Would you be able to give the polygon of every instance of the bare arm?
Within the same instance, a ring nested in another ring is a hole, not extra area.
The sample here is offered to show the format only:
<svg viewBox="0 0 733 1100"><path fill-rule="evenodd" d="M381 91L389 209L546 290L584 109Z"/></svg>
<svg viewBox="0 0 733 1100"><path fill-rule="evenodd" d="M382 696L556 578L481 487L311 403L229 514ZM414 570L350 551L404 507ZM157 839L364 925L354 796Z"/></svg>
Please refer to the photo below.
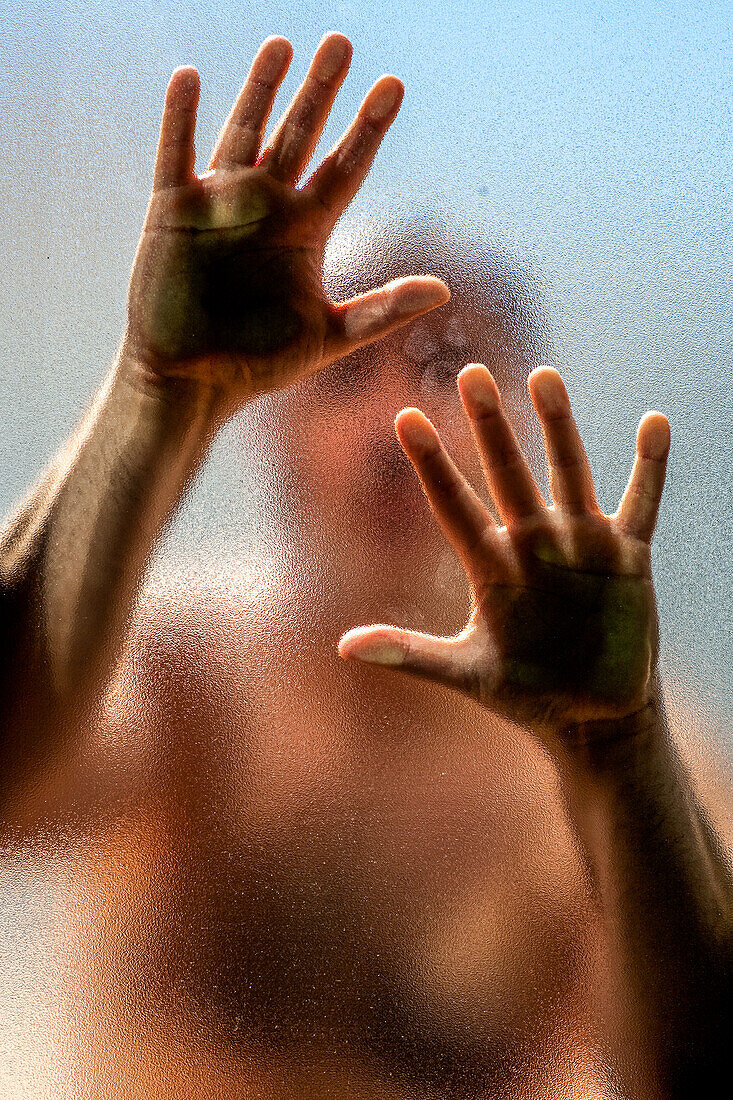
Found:
<svg viewBox="0 0 733 1100"><path fill-rule="evenodd" d="M7 520L0 546L0 646L2 653L0 751L4 791L31 772L48 749L61 747L100 697L123 643L127 624L152 548L200 463L217 423L212 394L181 380L176 394L143 385L131 361L121 354L90 411L49 472L16 515Z"/></svg>
<svg viewBox="0 0 733 1100"><path fill-rule="evenodd" d="M274 99L293 54L288 41L273 37L262 46L219 137L206 174L195 175L194 136L199 87L197 71L185 67L174 72L167 91L151 198L130 282L127 327L119 356L83 423L30 496L4 526L0 546L0 798L64 746L102 694L121 649L142 578L154 548L220 425L257 394L283 387L387 333L447 299L448 291L437 279L408 277L339 306L327 300L320 280L324 248L334 224L360 186L401 103L402 86L394 76L382 77L367 95L352 125L302 188L295 187L311 157L350 62L351 46L342 35L330 35L320 44L301 89L264 146L264 132Z"/></svg>
<svg viewBox="0 0 733 1100"><path fill-rule="evenodd" d="M505 417L495 383L486 368L473 364L459 374L459 387L501 527L449 458L433 426L418 409L402 410L396 421L400 441L418 474L434 514L465 565L475 600L468 624L456 638L444 639L381 625L357 629L340 640L341 655L380 663L445 684L525 727L540 740L557 764L571 817L593 875L608 922L618 988L608 1027L623 1034L622 1061L635 1066L627 1082L634 1096L670 1098L692 1096L718 1067L730 1074L729 1042L733 985L733 878L718 837L700 810L667 730L657 677L657 618L651 571L650 544L662 492L669 441L668 421L658 413L647 413L639 427L636 461L627 490L615 516L600 513L592 476L562 380L556 371L541 367L530 376L530 391L545 437L554 506L547 508Z"/></svg>
<svg viewBox="0 0 733 1100"><path fill-rule="evenodd" d="M657 689L647 707L626 719L577 726L567 731L574 748L558 761L570 813L593 872L607 918L620 994L611 1026L618 1030L632 1066L643 1076L635 1092L640 1096L688 1097L730 1074L729 1042L733 1023L733 875L722 844L700 806L667 727L661 694Z"/></svg>

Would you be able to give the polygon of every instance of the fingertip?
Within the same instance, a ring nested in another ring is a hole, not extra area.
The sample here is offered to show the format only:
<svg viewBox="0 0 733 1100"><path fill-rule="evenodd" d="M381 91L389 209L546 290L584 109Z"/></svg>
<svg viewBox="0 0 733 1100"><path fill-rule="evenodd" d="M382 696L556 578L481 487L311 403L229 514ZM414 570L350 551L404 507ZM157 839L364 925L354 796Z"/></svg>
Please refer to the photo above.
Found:
<svg viewBox="0 0 733 1100"><path fill-rule="evenodd" d="M540 365L530 372L527 382L530 396L538 414L553 416L566 412L569 407L569 398L565 384L558 370L548 365Z"/></svg>
<svg viewBox="0 0 733 1100"><path fill-rule="evenodd" d="M190 78L188 79L198 80L199 76L198 70L194 65L188 64L183 64L176 67L171 74L171 79Z"/></svg>
<svg viewBox="0 0 733 1100"><path fill-rule="evenodd" d="M434 306L432 308L445 304L450 300L451 295L450 290L446 283L438 277L427 275L419 278L423 281L423 285L430 288L433 295Z"/></svg>
<svg viewBox="0 0 733 1100"><path fill-rule="evenodd" d="M500 407L501 401L499 391L496 383L491 373L485 365L480 363L472 363L466 365L458 374L457 383L460 395L470 417L477 418L496 411Z"/></svg>
<svg viewBox="0 0 733 1100"><path fill-rule="evenodd" d="M405 89L401 80L394 75L386 74L377 80L368 94L364 104L364 108L371 119L376 122L381 122L396 115L402 103Z"/></svg>
<svg viewBox="0 0 733 1100"><path fill-rule="evenodd" d="M285 36L273 35L264 40L257 53L255 61L264 66L264 77L273 81L283 77L292 60L294 51L292 44Z"/></svg>
<svg viewBox="0 0 733 1100"><path fill-rule="evenodd" d="M459 372L457 377L457 381L461 386L471 385L473 380L489 381L493 381L493 377L485 364L477 362L472 362L465 365Z"/></svg>
<svg viewBox="0 0 733 1100"><path fill-rule="evenodd" d="M346 35L341 32L333 31L328 31L323 36L319 44L318 49L319 51L324 45L328 45L330 50L335 52L340 51L342 57L351 59L353 52L353 45L350 39Z"/></svg>
<svg viewBox="0 0 733 1100"><path fill-rule="evenodd" d="M177 94L184 94L192 95L197 94L200 86L200 76L197 68L191 65L182 65L174 69L170 77L168 84L168 93L173 92Z"/></svg>
<svg viewBox="0 0 733 1100"><path fill-rule="evenodd" d="M397 666L403 664L405 657L405 649L394 640L394 633L388 628L375 627L366 629L357 627L343 635L338 644L339 655L345 659L390 666Z"/></svg>
<svg viewBox="0 0 733 1100"><path fill-rule="evenodd" d="M329 31L321 40L315 52L309 72L321 81L330 82L335 80L339 82L344 79L351 63L353 48L351 42L345 35Z"/></svg>
<svg viewBox="0 0 733 1100"><path fill-rule="evenodd" d="M357 633L357 628L347 632L342 636L337 644L337 650L340 657L346 660L351 659L352 653L352 641Z"/></svg>
<svg viewBox="0 0 733 1100"><path fill-rule="evenodd" d="M395 280L386 286L395 296L395 300L401 313L408 315L424 313L446 303L450 297L450 292L447 286L439 279L433 276L413 276Z"/></svg>
<svg viewBox="0 0 733 1100"><path fill-rule="evenodd" d="M293 45L287 37L280 35L271 35L264 39L260 48L260 50L267 48L270 51L280 53L283 57L287 56L292 58L293 50Z"/></svg>
<svg viewBox="0 0 733 1100"><path fill-rule="evenodd" d="M664 414L651 409L642 417L637 432L637 448L641 456L661 462L667 458L671 443L671 429L668 419Z"/></svg>
<svg viewBox="0 0 733 1100"><path fill-rule="evenodd" d="M385 73L378 79L377 83L381 83L388 82L395 92L401 96L403 96L405 91L405 85L401 78L391 73Z"/></svg>
<svg viewBox="0 0 733 1100"><path fill-rule="evenodd" d="M430 453L436 453L440 446L439 438L435 427L426 415L420 410L414 407L405 407L396 415L394 423L396 432L399 440L409 457L421 458Z"/></svg>
<svg viewBox="0 0 733 1100"><path fill-rule="evenodd" d="M446 283L438 277L432 276L423 276L434 289L437 303L441 305L446 303L450 300L451 294L450 289Z"/></svg>
<svg viewBox="0 0 733 1100"><path fill-rule="evenodd" d="M533 369L528 376L528 385L533 386L538 384L542 385L543 381L548 381L556 384L558 380L562 383L562 378L559 371L550 365L542 364Z"/></svg>

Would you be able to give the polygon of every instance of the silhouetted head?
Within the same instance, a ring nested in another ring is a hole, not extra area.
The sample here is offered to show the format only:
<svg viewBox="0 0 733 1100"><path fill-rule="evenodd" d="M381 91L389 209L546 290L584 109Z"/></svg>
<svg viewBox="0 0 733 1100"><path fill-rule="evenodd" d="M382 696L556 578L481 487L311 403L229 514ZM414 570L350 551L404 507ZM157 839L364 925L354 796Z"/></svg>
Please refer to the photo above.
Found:
<svg viewBox="0 0 733 1100"><path fill-rule="evenodd" d="M540 452L537 432L525 386L528 373L547 359L548 345L537 283L529 270L487 244L480 228L460 227L436 217L419 216L406 221L368 219L341 229L334 235L326 259L324 282L330 297L339 302L408 274L432 274L444 279L451 291L451 301L374 345L358 351L280 393L264 398L258 419L263 449L269 453L269 481L278 514L305 541L310 534L323 548L335 537L348 553L358 543L406 548L416 537L443 538L431 518L415 474L400 447L394 428L395 414L406 406L418 406L430 417L460 468L483 496L486 492L478 458L462 409L456 383L458 373L467 362L484 362L494 375L523 446L536 465Z"/></svg>
<svg viewBox="0 0 733 1100"><path fill-rule="evenodd" d="M548 341L540 306L540 290L530 270L487 242L480 227L459 226L442 217L424 215L396 221L369 219L336 233L327 252L324 280L329 295L337 302L367 291L397 277L423 273L439 276L451 289L451 302L390 337L344 359L318 374L318 390L324 394L330 385L349 394L366 387L387 361L402 357L407 379L424 394L453 392L456 374L467 361L482 361L491 369L503 395L510 400L517 390L524 391L527 372L547 357Z"/></svg>

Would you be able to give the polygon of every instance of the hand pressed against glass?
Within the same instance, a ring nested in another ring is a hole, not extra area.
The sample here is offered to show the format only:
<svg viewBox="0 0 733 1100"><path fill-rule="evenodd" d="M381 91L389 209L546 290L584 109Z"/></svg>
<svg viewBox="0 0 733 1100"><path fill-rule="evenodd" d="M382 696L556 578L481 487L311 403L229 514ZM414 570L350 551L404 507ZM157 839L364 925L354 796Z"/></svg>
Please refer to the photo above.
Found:
<svg viewBox="0 0 733 1100"><path fill-rule="evenodd" d="M465 567L473 592L473 609L465 629L450 639L378 625L349 631L339 642L340 655L393 666L460 690L488 708L531 728L552 749L565 729L578 723L622 717L642 709L651 698L657 650L657 625L649 546L661 497L670 438L665 416L647 412L638 429L636 464L616 514L604 516L597 503L592 476L561 377L553 368L540 367L529 376L530 394L543 429L554 505L547 507L504 414L496 384L487 368L474 363L462 370L457 383L501 527L452 462L431 422L418 409L402 409L395 421L399 440L418 474L430 506Z"/></svg>
<svg viewBox="0 0 733 1100"><path fill-rule="evenodd" d="M180 68L173 74L167 91L156 164L153 190L131 280L125 349L151 380L186 377L223 391L229 411L258 393L280 388L381 337L448 298L448 290L437 278L421 277L399 279L338 306L327 299L322 284L323 251L333 227L363 182L383 137L399 111L404 87L395 76L382 76L367 95L350 127L301 189L295 188L311 157L350 64L352 46L343 35L330 34L319 45L304 82L266 144L262 147L268 116L293 54L289 41L276 37L264 42L219 137L206 172L198 178L194 171L194 135L200 82L195 68Z"/></svg>

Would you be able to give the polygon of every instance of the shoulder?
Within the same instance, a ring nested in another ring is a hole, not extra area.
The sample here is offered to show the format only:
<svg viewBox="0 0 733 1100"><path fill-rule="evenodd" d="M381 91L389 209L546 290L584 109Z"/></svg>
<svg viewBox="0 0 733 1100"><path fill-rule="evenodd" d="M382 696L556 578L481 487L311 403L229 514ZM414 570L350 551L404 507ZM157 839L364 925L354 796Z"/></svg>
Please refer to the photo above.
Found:
<svg viewBox="0 0 733 1100"><path fill-rule="evenodd" d="M258 647L259 602L257 593L243 583L224 583L220 578L180 572L156 579L144 589L129 628L126 643L120 658L116 675L110 686L105 708L108 714L120 716L125 723L145 724L165 718L167 722L183 719L190 725L198 717L205 720L217 698L221 702L226 694L247 697L249 672L255 666L254 653Z"/></svg>
<svg viewBox="0 0 733 1100"><path fill-rule="evenodd" d="M129 629L127 641L93 736L94 752L111 772L124 774L119 781L138 785L143 799L161 799L176 812L210 786L240 739L250 737L258 724L257 685L252 675L254 639L247 614L248 598L209 585L194 588L180 576L164 586L158 585L146 588Z"/></svg>

